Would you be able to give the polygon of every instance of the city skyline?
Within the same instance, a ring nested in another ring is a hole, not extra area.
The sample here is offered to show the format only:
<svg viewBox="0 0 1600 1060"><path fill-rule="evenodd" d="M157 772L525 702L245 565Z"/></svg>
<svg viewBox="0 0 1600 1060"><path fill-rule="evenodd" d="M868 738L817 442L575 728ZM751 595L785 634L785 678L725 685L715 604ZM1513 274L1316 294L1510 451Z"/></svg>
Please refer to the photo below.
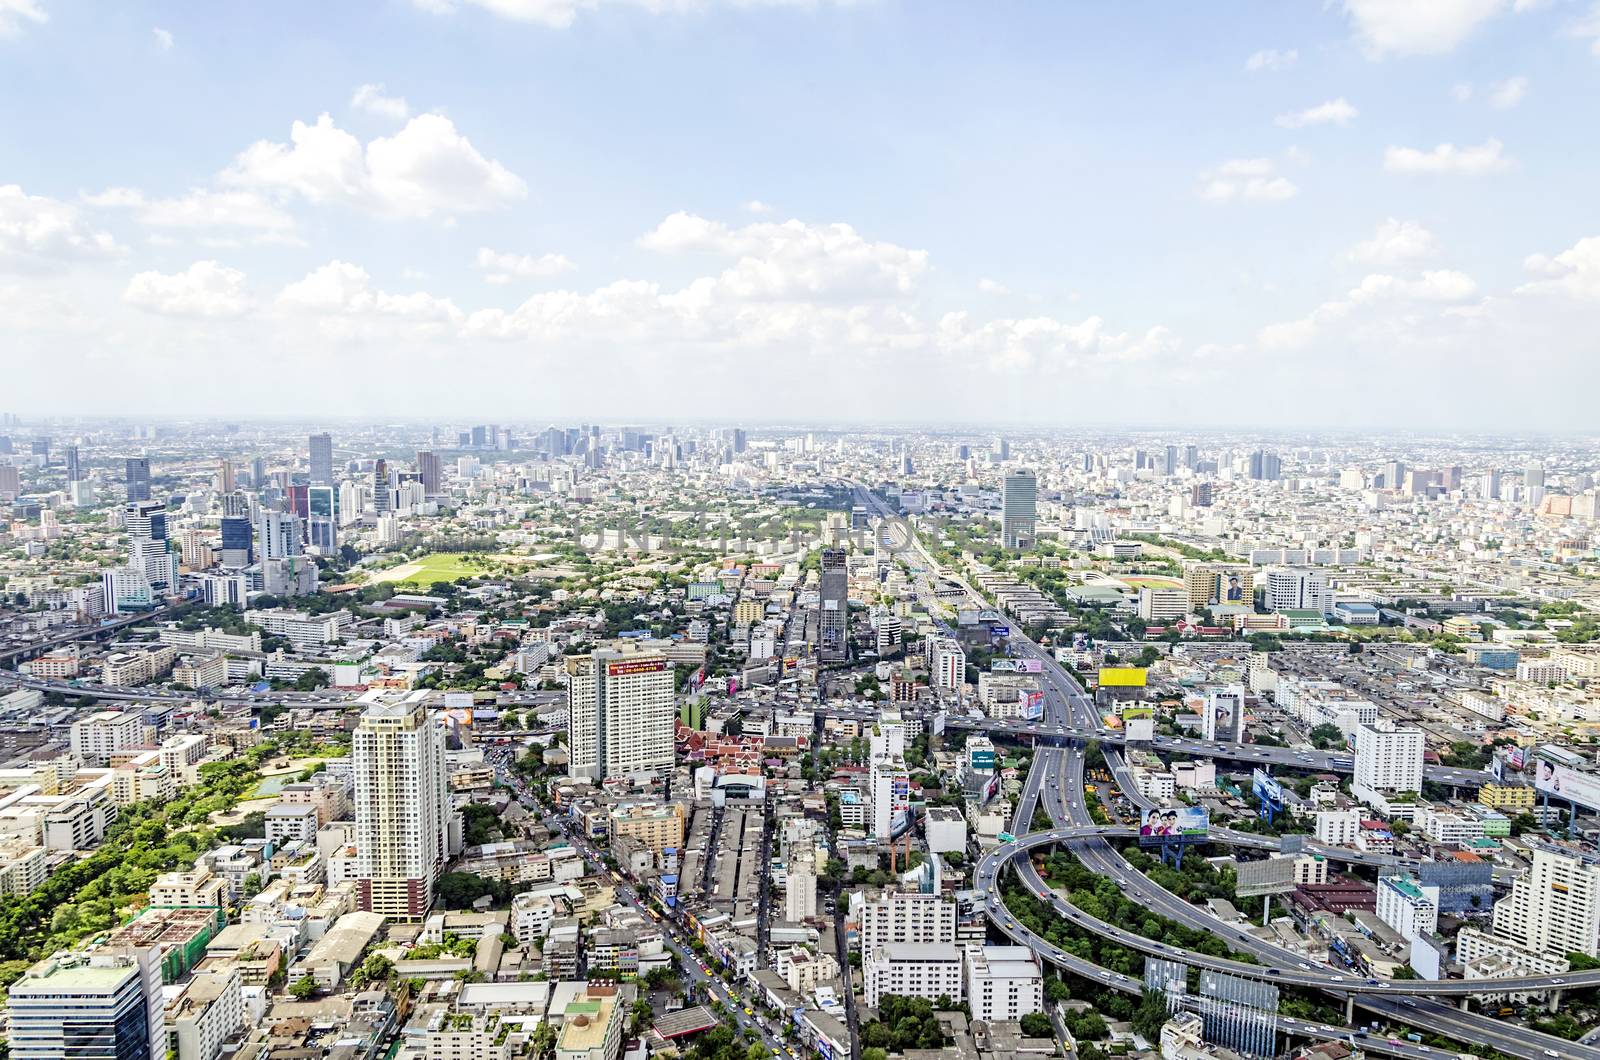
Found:
<svg viewBox="0 0 1600 1060"><path fill-rule="evenodd" d="M757 421L1150 424L1583 430L1582 394L1600 381L1585 339L1595 330L1600 220L1586 195L1597 152L1565 118L1594 89L1596 23L1588 3L1464 0L1409 9L1362 0L1220 11L1028 8L1003 21L962 5L894 3L399 3L291 19L131 6L108 14L44 0L0 4L0 50L11 69L16 118L0 136L14 162L0 179L0 322L9 332L14 403L37 413L172 415L201 406L223 418L283 409L316 416L667 419L662 406L748 405Z"/></svg>

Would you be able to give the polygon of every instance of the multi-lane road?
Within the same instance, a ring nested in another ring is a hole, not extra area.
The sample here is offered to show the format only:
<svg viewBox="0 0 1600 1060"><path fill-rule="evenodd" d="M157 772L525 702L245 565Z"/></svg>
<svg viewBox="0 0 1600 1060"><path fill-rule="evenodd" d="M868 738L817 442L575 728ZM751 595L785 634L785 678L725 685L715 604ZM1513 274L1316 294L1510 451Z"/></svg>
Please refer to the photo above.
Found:
<svg viewBox="0 0 1600 1060"><path fill-rule="evenodd" d="M1111 846L1105 830L1095 826L1084 801L1085 741L1104 738L1093 703L1053 657L1014 628L1010 641L1013 654L1039 659L1047 698L1044 722L1021 726L1018 735L1042 736L1014 814L1014 841L990 853L978 864L976 885L998 930L1050 962L1122 990L1139 990L1142 984L1067 954L1018 923L1000 899L1001 872L1009 865L1024 886L1046 898L1059 913L1091 931L1153 956L1284 984L1324 990L1391 1023L1414 1025L1463 1042L1486 1044L1508 1055L1537 1060L1548 1057L1600 1060L1600 1049L1541 1034L1432 1000L1433 996L1471 996L1481 985L1458 980L1418 984L1361 977L1313 966L1293 953L1263 941L1170 893L1136 870ZM1157 943L1087 916L1045 884L1025 851L1056 845L1066 847L1086 868L1116 881L1130 898L1166 919L1227 939L1231 949L1251 955L1259 964L1230 961ZM1527 977L1514 981L1524 988L1556 990L1600 981L1600 973L1572 973L1563 977ZM1245 746L1187 741L1188 753L1268 761L1284 749L1271 749L1266 757L1248 754ZM1362 1046L1415 1057L1438 1055L1421 1045L1366 1036L1360 1039ZM1288 1032L1353 1037L1357 1029L1305 1024L1282 1017L1279 1024ZM958 577L942 570L913 534L910 543L930 570L962 587L975 602L981 599ZM1475 786L1487 778L1472 771L1435 772L1431 779ZM1327 756L1309 766L1291 750L1298 768L1348 770L1347 756ZM1138 798L1114 749L1108 752L1108 763L1127 794ZM1043 805L1053 825L1039 834L1030 831L1035 808ZM879 498L860 486L857 495L882 515L890 514Z"/></svg>

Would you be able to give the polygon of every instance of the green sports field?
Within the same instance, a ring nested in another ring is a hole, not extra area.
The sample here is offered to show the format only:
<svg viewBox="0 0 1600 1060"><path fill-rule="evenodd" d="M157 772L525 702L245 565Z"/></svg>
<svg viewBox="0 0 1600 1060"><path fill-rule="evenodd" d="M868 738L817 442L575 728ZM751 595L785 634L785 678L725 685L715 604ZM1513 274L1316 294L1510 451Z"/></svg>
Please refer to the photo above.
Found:
<svg viewBox="0 0 1600 1060"><path fill-rule="evenodd" d="M1171 578L1155 575L1116 575L1116 580L1121 582L1136 590L1147 587L1152 589L1181 588L1182 582Z"/></svg>
<svg viewBox="0 0 1600 1060"><path fill-rule="evenodd" d="M487 573L486 563L489 556L474 556L462 553L435 553L377 573L372 580L376 582L400 582L418 585L425 588L435 582L452 582L462 577L476 577ZM472 563L475 558L481 562Z"/></svg>

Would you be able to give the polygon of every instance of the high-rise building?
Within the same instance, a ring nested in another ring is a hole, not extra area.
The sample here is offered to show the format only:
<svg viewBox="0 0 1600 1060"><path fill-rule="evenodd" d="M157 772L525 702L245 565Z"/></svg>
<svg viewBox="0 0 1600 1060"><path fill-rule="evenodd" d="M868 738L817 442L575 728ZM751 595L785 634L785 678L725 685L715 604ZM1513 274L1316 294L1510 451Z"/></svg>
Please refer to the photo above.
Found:
<svg viewBox="0 0 1600 1060"><path fill-rule="evenodd" d="M844 661L848 656L848 582L847 555L843 549L830 548L822 550L820 558L819 635L819 657L822 662Z"/></svg>
<svg viewBox="0 0 1600 1060"><path fill-rule="evenodd" d="M1002 547L1009 549L1027 549L1033 546L1036 529L1036 512L1037 480L1033 471L1023 468L1006 475L1003 484L1002 507Z"/></svg>
<svg viewBox="0 0 1600 1060"><path fill-rule="evenodd" d="M1600 863L1572 851L1535 846L1531 868L1513 882L1511 893L1494 904L1492 919L1492 934L1533 951L1563 956L1577 951L1591 957L1600 956Z"/></svg>
<svg viewBox="0 0 1600 1060"><path fill-rule="evenodd" d="M873 757L870 769L870 792L874 837L881 841L887 841L902 834L906 826L910 803L910 775L904 759L898 753Z"/></svg>
<svg viewBox="0 0 1600 1060"><path fill-rule="evenodd" d="M151 497L151 481L150 462L147 457L130 457L125 459L125 475L126 497L128 502L148 501Z"/></svg>
<svg viewBox="0 0 1600 1060"><path fill-rule="evenodd" d="M600 782L608 777L669 771L674 763L675 677L671 663L658 652L600 649L587 656L567 656L565 663L568 676L569 776Z"/></svg>
<svg viewBox="0 0 1600 1060"><path fill-rule="evenodd" d="M309 435L308 446L309 480L313 484L331 485L334 481L333 472L333 451L331 435L326 432Z"/></svg>
<svg viewBox="0 0 1600 1060"><path fill-rule="evenodd" d="M219 562L222 566L234 568L248 566L253 562L254 552L252 525L247 515L224 515L221 520L221 554Z"/></svg>
<svg viewBox="0 0 1600 1060"><path fill-rule="evenodd" d="M353 735L351 756L354 779L354 805L356 825L356 874L359 908L397 919L422 920L433 902L436 884L453 849L458 848L460 827L453 811L448 783L443 727L418 700L395 704L374 704L364 711Z"/></svg>
<svg viewBox="0 0 1600 1060"><path fill-rule="evenodd" d="M152 589L158 593L177 588L177 566L171 551L168 531L166 506L160 502L146 501L128 503L125 510L125 524L129 537L129 567L143 574Z"/></svg>
<svg viewBox="0 0 1600 1060"><path fill-rule="evenodd" d="M67 447L65 454L67 479L68 483L83 481L79 449L78 445L72 445Z"/></svg>
<svg viewBox="0 0 1600 1060"><path fill-rule="evenodd" d="M881 946L898 943L925 944L955 944L957 928L957 907L955 902L943 894L890 890L877 895L864 893L858 918L860 943L863 954L875 952Z"/></svg>
<svg viewBox="0 0 1600 1060"><path fill-rule="evenodd" d="M996 436L993 440L991 446L991 454L994 459L1000 462L1004 462L1010 459L1010 449L1008 440L1000 436Z"/></svg>
<svg viewBox="0 0 1600 1060"><path fill-rule="evenodd" d="M1255 480L1275 481L1281 477L1281 458L1275 453L1263 450L1256 450L1250 454L1248 465L1248 475L1250 479Z"/></svg>
<svg viewBox="0 0 1600 1060"><path fill-rule="evenodd" d="M288 513L264 509L259 514L257 525L257 535L259 543L258 557L262 560L273 560L302 555L301 520L296 516Z"/></svg>
<svg viewBox="0 0 1600 1060"><path fill-rule="evenodd" d="M1166 445L1163 456L1162 473L1166 476L1172 476L1176 474L1179 464L1179 448L1175 445Z"/></svg>
<svg viewBox="0 0 1600 1060"><path fill-rule="evenodd" d="M419 479L424 488L425 495L430 498L439 496L442 491L442 467L440 458L434 451L417 451L416 458Z"/></svg>
<svg viewBox="0 0 1600 1060"><path fill-rule="evenodd" d="M1315 568L1269 568L1266 572L1265 606L1271 611L1308 610L1325 614L1332 611L1334 602L1333 592L1323 571Z"/></svg>
<svg viewBox="0 0 1600 1060"><path fill-rule="evenodd" d="M340 506L339 501L340 489L331 485L311 485L307 491L307 509L306 542L324 555L338 549L338 533Z"/></svg>
<svg viewBox="0 0 1600 1060"><path fill-rule="evenodd" d="M162 1012L162 965L159 949L143 947L59 954L33 965L8 991L10 1055L15 1060L160 1060L168 1054Z"/></svg>
<svg viewBox="0 0 1600 1060"><path fill-rule="evenodd" d="M798 856L787 866L785 890L784 920L789 923L797 924L817 915L817 876L814 858L810 856Z"/></svg>
<svg viewBox="0 0 1600 1060"><path fill-rule="evenodd" d="M372 476L372 483L374 506L374 511L381 515L392 510L392 491L388 469L386 461L381 458L375 461Z"/></svg>
<svg viewBox="0 0 1600 1060"><path fill-rule="evenodd" d="M1357 798L1369 803L1386 795L1421 790L1425 741L1424 733L1420 729L1398 727L1385 718L1375 722L1361 725L1356 728L1354 773L1352 791Z"/></svg>
<svg viewBox="0 0 1600 1060"><path fill-rule="evenodd" d="M966 993L973 1019L989 1022L1018 1020L1027 1015L1044 1011L1043 974L1037 956L1029 948L1021 946L991 946L968 943L965 947Z"/></svg>

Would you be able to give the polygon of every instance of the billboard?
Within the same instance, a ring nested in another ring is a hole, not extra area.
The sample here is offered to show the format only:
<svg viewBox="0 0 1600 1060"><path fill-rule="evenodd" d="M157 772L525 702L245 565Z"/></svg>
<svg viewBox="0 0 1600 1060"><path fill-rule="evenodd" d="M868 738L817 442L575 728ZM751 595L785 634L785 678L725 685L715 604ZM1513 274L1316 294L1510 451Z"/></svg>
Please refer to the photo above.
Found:
<svg viewBox="0 0 1600 1060"><path fill-rule="evenodd" d="M1128 741L1149 741L1153 739L1154 714L1153 709L1147 706L1128 705L1124 708L1121 714Z"/></svg>
<svg viewBox="0 0 1600 1060"><path fill-rule="evenodd" d="M1019 699L1021 706L1021 715L1024 720L1033 721L1043 720L1044 712L1044 691L1024 691L1019 694Z"/></svg>
<svg viewBox="0 0 1600 1060"><path fill-rule="evenodd" d="M1018 659L995 659L991 665L991 672L996 673L1005 672L1035 674L1042 673L1042 660L1034 658L1022 658Z"/></svg>
<svg viewBox="0 0 1600 1060"><path fill-rule="evenodd" d="M628 660L607 663L606 673L608 677L613 677L662 672L667 670L669 663L663 658Z"/></svg>
<svg viewBox="0 0 1600 1060"><path fill-rule="evenodd" d="M1283 791L1280 783L1276 778L1257 767L1252 773L1252 792L1257 798L1280 806L1284 805Z"/></svg>
<svg viewBox="0 0 1600 1060"><path fill-rule="evenodd" d="M1512 768L1520 771L1526 769L1526 752L1524 748L1520 747L1513 747L1507 750L1505 758L1506 763Z"/></svg>
<svg viewBox="0 0 1600 1060"><path fill-rule="evenodd" d="M1563 765L1559 765L1544 758L1535 760L1535 790L1593 809L1600 810L1600 776L1580 772Z"/></svg>
<svg viewBox="0 0 1600 1060"><path fill-rule="evenodd" d="M1181 806L1180 807L1146 809L1139 832L1141 845L1149 845L1176 839L1204 839L1208 836L1209 822L1207 809L1201 807Z"/></svg>
<svg viewBox="0 0 1600 1060"><path fill-rule="evenodd" d="M1235 894L1241 898L1286 893L1295 889L1295 857L1280 857L1256 861L1241 862L1237 864Z"/></svg>
<svg viewBox="0 0 1600 1060"><path fill-rule="evenodd" d="M1099 686L1105 688L1113 687L1132 688L1145 688L1147 679L1147 669L1132 667L1102 667L1099 671Z"/></svg>

